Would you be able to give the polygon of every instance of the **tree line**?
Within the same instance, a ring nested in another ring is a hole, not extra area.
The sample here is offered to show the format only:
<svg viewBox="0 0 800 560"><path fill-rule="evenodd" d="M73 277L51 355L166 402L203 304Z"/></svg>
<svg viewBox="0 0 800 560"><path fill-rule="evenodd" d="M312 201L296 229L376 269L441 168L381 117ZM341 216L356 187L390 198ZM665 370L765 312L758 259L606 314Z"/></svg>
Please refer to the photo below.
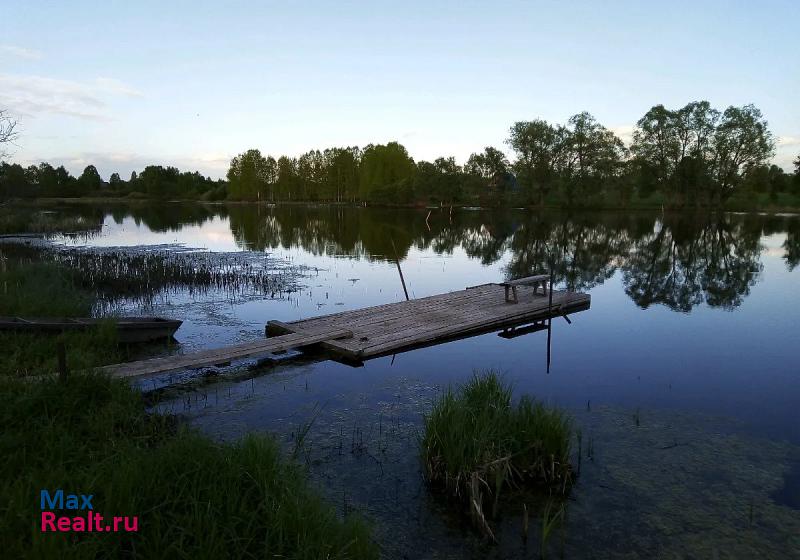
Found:
<svg viewBox="0 0 800 560"><path fill-rule="evenodd" d="M128 180L123 180L118 173L112 173L105 182L94 165L88 165L78 177L71 175L63 165L56 168L45 162L27 167L0 161L0 198L25 198L56 197L73 198L99 196L103 197L107 196L139 198L182 198L212 200L221 200L227 197L227 184L221 180L213 180L197 172L181 171L174 167L148 166L139 173L134 171Z"/></svg>
<svg viewBox="0 0 800 560"><path fill-rule="evenodd" d="M291 201L403 204L466 204L582 207L645 204L678 207L720 206L736 199L749 204L763 198L776 203L787 194L795 204L800 193L800 156L791 175L769 162L775 152L775 140L764 117L754 104L717 110L706 101L697 101L673 110L657 104L636 122L630 147L587 112L577 113L562 124L539 119L513 123L506 141L507 153L492 145L472 154L462 166L452 157L441 157L431 161L415 161L398 142L312 150L297 157L264 155L254 148L233 157L225 180L214 181L195 172L181 172L173 167L149 166L125 182L115 173L106 184L91 164L75 179L62 167L54 169L46 163L26 168L14 164L0 163L0 196L84 196L101 193L124 196L282 202Z"/></svg>

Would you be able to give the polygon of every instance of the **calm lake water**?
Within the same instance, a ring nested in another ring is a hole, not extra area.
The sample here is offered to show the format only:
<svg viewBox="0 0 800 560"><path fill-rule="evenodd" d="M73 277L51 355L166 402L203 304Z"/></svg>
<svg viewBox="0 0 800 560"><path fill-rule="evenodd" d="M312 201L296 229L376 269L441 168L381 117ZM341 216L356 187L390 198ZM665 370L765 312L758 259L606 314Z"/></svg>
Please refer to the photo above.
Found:
<svg viewBox="0 0 800 560"><path fill-rule="evenodd" d="M224 376L165 394L159 408L180 414L217 439L234 440L249 432L273 432L308 468L312 481L340 511L358 511L370 520L387 558L519 558L539 556L542 520L534 503L529 540L522 541L520 506L509 502L496 522L499 545L487 545L469 529L468 521L424 485L417 456L417 436L425 412L445 387L465 382L475 370L501 370L519 395L526 393L565 409L583 434L581 474L567 504L565 522L552 531L546 547L552 557L637 558L800 558L800 217L630 213L543 214L517 210L397 210L362 208L163 205L57 208L58 213L82 213L103 224L95 235L57 238L58 243L107 247L174 244L205 251L266 253L301 271L297 291L272 295L168 292L149 302L122 302L129 311L177 317L186 321L176 335L181 351L260 339L268 319L288 321L405 299L394 260L398 256L412 298L548 271L551 258L559 286L592 294L591 309L553 322L551 371L546 372L547 336L545 331L507 340L493 333L370 361L358 369L330 361L299 360L237 376ZM299 447L296 435L309 421L312 427Z"/></svg>

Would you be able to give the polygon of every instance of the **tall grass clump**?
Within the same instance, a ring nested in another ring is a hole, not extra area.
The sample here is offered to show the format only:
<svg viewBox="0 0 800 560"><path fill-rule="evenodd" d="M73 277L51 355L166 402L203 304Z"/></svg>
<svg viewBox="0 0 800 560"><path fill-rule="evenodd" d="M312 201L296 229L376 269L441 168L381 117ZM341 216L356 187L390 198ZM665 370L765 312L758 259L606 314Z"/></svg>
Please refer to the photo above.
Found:
<svg viewBox="0 0 800 560"><path fill-rule="evenodd" d="M488 536L494 538L487 520L496 515L501 492L520 489L542 489L552 493L566 495L574 475L569 461L571 430L570 422L559 410L548 407L524 395L516 405L512 405L512 389L494 372L490 371L483 374L477 374L456 392L449 388L424 419L424 432L421 442L421 454L429 483L439 487L460 501L467 503L474 523Z"/></svg>

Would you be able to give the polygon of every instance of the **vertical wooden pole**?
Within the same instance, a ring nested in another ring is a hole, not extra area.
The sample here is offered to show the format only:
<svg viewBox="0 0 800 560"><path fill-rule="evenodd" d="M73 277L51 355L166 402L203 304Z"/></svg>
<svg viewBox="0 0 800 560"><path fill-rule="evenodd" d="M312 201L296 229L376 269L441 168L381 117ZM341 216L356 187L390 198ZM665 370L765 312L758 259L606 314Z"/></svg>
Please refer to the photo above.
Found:
<svg viewBox="0 0 800 560"><path fill-rule="evenodd" d="M552 317L548 317L547 334L547 364L546 371L549 375L549 373L551 362L551 345L552 323Z"/></svg>
<svg viewBox="0 0 800 560"><path fill-rule="evenodd" d="M396 264L400 277L402 285L405 295L407 301L410 299L408 293L400 265L399 258L393 239L391 239L391 242L395 256L395 260Z"/></svg>
<svg viewBox="0 0 800 560"><path fill-rule="evenodd" d="M549 373L551 362L551 348L552 326L552 307L553 287L554 273L552 259L550 265L550 277L548 293L548 320L547 353L547 373Z"/></svg>
<svg viewBox="0 0 800 560"><path fill-rule="evenodd" d="M60 341L57 344L57 356L58 364L59 380L62 382L67 382L68 372L66 357L66 351L64 342Z"/></svg>

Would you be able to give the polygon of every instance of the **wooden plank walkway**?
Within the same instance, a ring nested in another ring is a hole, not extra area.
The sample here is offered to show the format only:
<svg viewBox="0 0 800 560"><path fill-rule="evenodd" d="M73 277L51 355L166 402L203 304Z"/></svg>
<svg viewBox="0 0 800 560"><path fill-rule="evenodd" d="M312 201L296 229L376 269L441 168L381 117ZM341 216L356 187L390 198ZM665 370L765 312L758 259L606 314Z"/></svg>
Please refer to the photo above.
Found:
<svg viewBox="0 0 800 560"><path fill-rule="evenodd" d="M590 305L590 296L586 294L553 290L550 308L550 293L544 294L529 286L517 285L518 302L506 301L505 288L500 284L486 284L464 290L333 314L287 323L272 320L267 323L268 338L262 341L187 354L114 365L102 369L116 377L135 377L224 364L243 359L296 348L319 346L328 351L333 358L352 363L481 333L538 321L587 309Z"/></svg>
<svg viewBox="0 0 800 560"><path fill-rule="evenodd" d="M552 309L549 308L549 294L545 295L528 286L517 286L519 303L505 302L505 287L499 284L486 284L464 290L407 301L349 311L288 323L270 321L267 326L269 335L278 335L310 329L315 330L338 327L352 331L353 336L347 340L325 341L320 345L332 353L354 361L364 360L470 335L543 319L586 309L590 306L590 295L563 291L552 291Z"/></svg>
<svg viewBox="0 0 800 560"><path fill-rule="evenodd" d="M272 338L255 342L185 354L106 366L100 369L116 377L138 377L146 375L163 374L194 368L223 365L235 360L240 360L312 345L328 340L333 340L351 337L353 332L342 329L329 329L324 331L310 332L297 332L284 336Z"/></svg>

